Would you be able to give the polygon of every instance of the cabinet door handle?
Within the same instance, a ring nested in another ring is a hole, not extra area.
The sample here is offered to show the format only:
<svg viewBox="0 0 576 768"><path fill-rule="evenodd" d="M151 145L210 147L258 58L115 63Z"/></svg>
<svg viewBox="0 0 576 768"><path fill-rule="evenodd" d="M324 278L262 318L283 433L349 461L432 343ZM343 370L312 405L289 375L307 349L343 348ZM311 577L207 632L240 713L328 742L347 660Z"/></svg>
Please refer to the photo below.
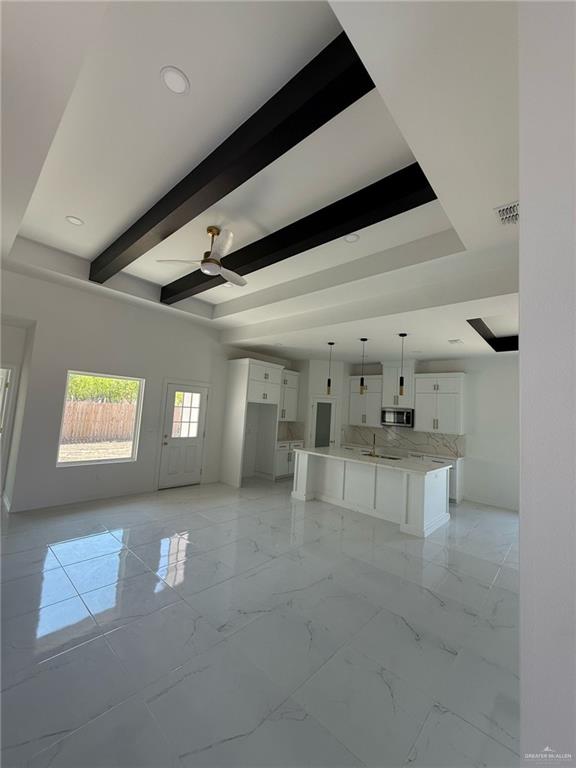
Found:
<svg viewBox="0 0 576 768"><path fill-rule="evenodd" d="M364 413L361 420L363 424L366 423L366 416Z"/></svg>
<svg viewBox="0 0 576 768"><path fill-rule="evenodd" d="M262 395L262 399L264 400L267 399L267 393L263 393Z"/></svg>
<svg viewBox="0 0 576 768"><path fill-rule="evenodd" d="M282 418L285 418L285 409L282 409Z"/></svg>
<svg viewBox="0 0 576 768"><path fill-rule="evenodd" d="M269 373L265 372L264 375L264 380L268 380L269 378Z"/></svg>

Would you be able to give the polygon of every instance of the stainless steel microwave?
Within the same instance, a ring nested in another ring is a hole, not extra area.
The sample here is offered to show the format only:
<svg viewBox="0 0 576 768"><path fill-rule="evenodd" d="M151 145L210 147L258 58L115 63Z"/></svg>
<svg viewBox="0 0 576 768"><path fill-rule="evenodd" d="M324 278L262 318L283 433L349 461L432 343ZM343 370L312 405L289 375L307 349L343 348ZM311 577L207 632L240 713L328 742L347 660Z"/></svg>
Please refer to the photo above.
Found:
<svg viewBox="0 0 576 768"><path fill-rule="evenodd" d="M413 409L398 409L386 408L381 410L381 422L382 426L391 426L413 428L413 419L414 413Z"/></svg>

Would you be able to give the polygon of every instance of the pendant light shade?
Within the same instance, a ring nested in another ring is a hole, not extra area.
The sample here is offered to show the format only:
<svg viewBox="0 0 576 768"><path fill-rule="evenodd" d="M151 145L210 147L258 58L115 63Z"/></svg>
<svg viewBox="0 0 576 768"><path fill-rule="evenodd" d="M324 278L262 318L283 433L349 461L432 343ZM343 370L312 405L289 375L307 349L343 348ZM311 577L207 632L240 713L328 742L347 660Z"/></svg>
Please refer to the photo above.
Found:
<svg viewBox="0 0 576 768"><path fill-rule="evenodd" d="M331 383L332 385L331 376L331 371L332 353L335 342L331 341L332 342L328 342L329 350L329 357L328 374L326 390L326 394L329 395L331 394Z"/></svg>
<svg viewBox="0 0 576 768"><path fill-rule="evenodd" d="M368 339L364 337L359 340L362 342L362 360L361 369L360 386L359 390L360 394L364 394L367 388L365 385L364 371L365 357L365 345Z"/></svg>
<svg viewBox="0 0 576 768"><path fill-rule="evenodd" d="M406 333L400 333L398 334L401 339L401 364L399 382L399 395L403 396L405 392L405 385L403 373L404 344L405 339L407 335Z"/></svg>

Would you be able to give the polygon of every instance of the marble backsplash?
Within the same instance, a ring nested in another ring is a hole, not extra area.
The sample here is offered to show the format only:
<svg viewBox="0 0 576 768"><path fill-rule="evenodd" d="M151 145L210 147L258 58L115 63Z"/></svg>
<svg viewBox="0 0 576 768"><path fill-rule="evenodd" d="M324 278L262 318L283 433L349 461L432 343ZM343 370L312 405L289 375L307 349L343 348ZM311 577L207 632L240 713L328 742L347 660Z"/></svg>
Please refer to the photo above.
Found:
<svg viewBox="0 0 576 768"><path fill-rule="evenodd" d="M346 444L372 446L374 434L376 438L376 446L399 450L416 451L433 455L439 455L459 458L465 456L465 437L461 436L433 433L417 432L411 429L390 427L376 428L353 426L346 426L342 428L341 443Z"/></svg>
<svg viewBox="0 0 576 768"><path fill-rule="evenodd" d="M300 422L279 422L277 436L278 441L304 440L304 423Z"/></svg>

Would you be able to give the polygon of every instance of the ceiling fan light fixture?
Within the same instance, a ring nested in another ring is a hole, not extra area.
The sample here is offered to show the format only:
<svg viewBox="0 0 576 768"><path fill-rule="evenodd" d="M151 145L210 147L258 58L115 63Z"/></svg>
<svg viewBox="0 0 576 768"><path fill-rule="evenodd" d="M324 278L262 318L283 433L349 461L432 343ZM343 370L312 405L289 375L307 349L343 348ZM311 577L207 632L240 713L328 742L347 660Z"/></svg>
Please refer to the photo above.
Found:
<svg viewBox="0 0 576 768"><path fill-rule="evenodd" d="M200 269L204 274L211 276L216 276L220 274L221 268L219 262L214 259L209 258L204 258L201 264Z"/></svg>

